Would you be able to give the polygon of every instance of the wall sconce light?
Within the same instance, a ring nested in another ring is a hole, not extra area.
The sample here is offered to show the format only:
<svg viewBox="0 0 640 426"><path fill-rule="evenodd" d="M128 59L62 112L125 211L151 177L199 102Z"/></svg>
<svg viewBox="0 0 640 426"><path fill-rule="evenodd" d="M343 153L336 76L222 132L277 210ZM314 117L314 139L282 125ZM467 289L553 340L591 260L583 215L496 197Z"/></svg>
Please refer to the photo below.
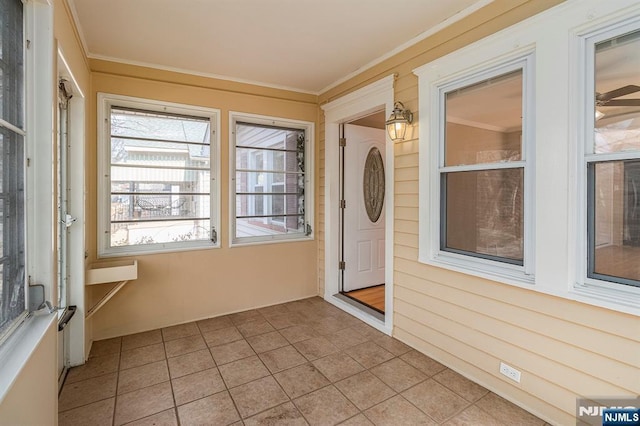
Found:
<svg viewBox="0 0 640 426"><path fill-rule="evenodd" d="M408 125L412 123L413 119L413 113L409 110L405 108L402 102L395 102L393 111L386 123L387 131L391 140L395 142L399 142L404 140Z"/></svg>

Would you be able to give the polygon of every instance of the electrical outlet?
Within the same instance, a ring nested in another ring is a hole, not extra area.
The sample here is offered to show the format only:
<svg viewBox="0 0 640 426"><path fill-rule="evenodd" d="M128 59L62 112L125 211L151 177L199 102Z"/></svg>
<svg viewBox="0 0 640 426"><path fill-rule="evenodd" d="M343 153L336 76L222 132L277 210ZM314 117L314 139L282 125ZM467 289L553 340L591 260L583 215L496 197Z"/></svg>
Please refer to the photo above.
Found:
<svg viewBox="0 0 640 426"><path fill-rule="evenodd" d="M520 382L521 372L510 366L502 362L500 364L500 373L506 376L512 380L519 383Z"/></svg>

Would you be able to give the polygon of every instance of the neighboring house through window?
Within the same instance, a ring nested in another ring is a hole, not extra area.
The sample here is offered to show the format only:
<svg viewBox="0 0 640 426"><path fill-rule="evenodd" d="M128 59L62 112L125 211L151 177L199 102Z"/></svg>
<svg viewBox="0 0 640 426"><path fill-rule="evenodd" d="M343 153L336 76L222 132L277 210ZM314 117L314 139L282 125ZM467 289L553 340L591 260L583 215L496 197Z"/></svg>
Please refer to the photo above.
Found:
<svg viewBox="0 0 640 426"><path fill-rule="evenodd" d="M268 242L305 238L309 238L311 234L313 195L311 181L311 162L313 123L232 113L232 160L231 164L235 165L231 178L231 188L234 199L232 203L232 243L245 243Z"/></svg>
<svg viewBox="0 0 640 426"><path fill-rule="evenodd" d="M217 244L216 208L218 195L216 174L217 118L219 113L215 110L100 94L103 128L101 134L101 165L104 169L103 193L100 199L101 255L119 255L123 254L211 247Z"/></svg>

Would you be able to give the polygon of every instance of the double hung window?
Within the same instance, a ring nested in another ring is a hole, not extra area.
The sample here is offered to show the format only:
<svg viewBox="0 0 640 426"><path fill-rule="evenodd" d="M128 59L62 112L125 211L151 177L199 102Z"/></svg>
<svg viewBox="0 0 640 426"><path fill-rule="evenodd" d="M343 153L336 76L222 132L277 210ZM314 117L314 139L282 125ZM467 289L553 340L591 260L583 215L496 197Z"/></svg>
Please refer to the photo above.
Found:
<svg viewBox="0 0 640 426"><path fill-rule="evenodd" d="M1 0L0 5L0 185L0 340L2 340L26 313L25 291L26 283L25 265L26 261L25 246L25 147L24 104L24 68L23 5L20 0Z"/></svg>
<svg viewBox="0 0 640 426"><path fill-rule="evenodd" d="M429 180L432 193L428 207L431 220L423 222L421 229L426 229L427 241L421 245L420 261L450 268L476 272L496 278L517 279L528 282L531 269L531 239L533 224L531 217L531 186L532 172L528 163L530 141L526 131L531 129L530 111L532 55L528 54L505 60L499 64L452 79L432 86L433 100L429 107L434 111L430 118L434 147L429 153L430 171Z"/></svg>
<svg viewBox="0 0 640 426"><path fill-rule="evenodd" d="M522 153L522 121L523 73L522 68L490 77L463 87L448 90L444 93L445 113L445 129L443 143L444 158L440 168L441 194L441 250L522 266L524 258L524 174L525 164Z"/></svg>
<svg viewBox="0 0 640 426"><path fill-rule="evenodd" d="M420 142L419 199L419 261L424 263L573 300L638 315L640 303L640 8L635 1L605 2L586 0L564 3L414 70L419 79Z"/></svg>
<svg viewBox="0 0 640 426"><path fill-rule="evenodd" d="M216 204L215 156L217 111L172 104L164 104L136 99L101 95L103 120L101 159L105 179L101 201L102 255L112 255L209 247L217 244L217 233L214 213Z"/></svg>
<svg viewBox="0 0 640 426"><path fill-rule="evenodd" d="M636 25L588 38L586 46L588 56L592 61L593 75L588 77L593 97L586 111L587 125L585 155L586 178L587 244L587 280L613 283L625 286L640 287L640 56L640 30Z"/></svg>
<svg viewBox="0 0 640 426"><path fill-rule="evenodd" d="M311 123L288 120L275 120L265 117L232 114L233 133L232 138L232 192L234 199L232 203L233 214L232 235L232 243L263 242L307 238L311 235L311 206L313 199L311 193L310 158L313 127Z"/></svg>

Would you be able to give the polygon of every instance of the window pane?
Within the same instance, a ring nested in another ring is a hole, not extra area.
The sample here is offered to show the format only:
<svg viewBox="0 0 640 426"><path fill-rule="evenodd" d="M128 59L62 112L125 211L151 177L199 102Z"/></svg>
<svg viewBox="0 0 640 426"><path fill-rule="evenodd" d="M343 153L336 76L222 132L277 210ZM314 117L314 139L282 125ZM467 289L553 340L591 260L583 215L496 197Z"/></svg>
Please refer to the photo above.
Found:
<svg viewBox="0 0 640 426"><path fill-rule="evenodd" d="M208 119L114 107L111 111L111 167L110 182L111 192L110 215L111 247L203 240L210 240L210 148L209 144L210 124Z"/></svg>
<svg viewBox="0 0 640 426"><path fill-rule="evenodd" d="M521 152L523 85L523 70L518 71L499 76L446 93L445 97L446 119L445 144L445 165L450 166L522 160Z"/></svg>
<svg viewBox="0 0 640 426"><path fill-rule="evenodd" d="M158 216L157 220L140 222L111 223L111 246L121 246L140 245L205 240L210 239L210 223L209 219L197 220L179 220L167 221Z"/></svg>
<svg viewBox="0 0 640 426"><path fill-rule="evenodd" d="M23 77L24 73L23 54L23 8L21 0L3 0L0 4L0 118L19 128L23 128Z"/></svg>
<svg viewBox="0 0 640 426"><path fill-rule="evenodd" d="M159 162L162 166L169 167L187 167L197 169L209 169L210 155L210 145L183 143L167 142L160 140L153 141L117 138L113 137L111 140L111 161L112 165L141 165L139 166L152 165L157 166Z"/></svg>
<svg viewBox="0 0 640 426"><path fill-rule="evenodd" d="M128 221L145 221L151 219L176 220L188 218L208 218L210 209L208 195L196 195L172 193L159 193L152 195L135 195L120 193L111 195L111 222Z"/></svg>
<svg viewBox="0 0 640 426"><path fill-rule="evenodd" d="M596 97L595 114L596 120L594 140L595 141L594 152L599 153L615 152L633 150L640 150L640 53L640 31L636 31L596 44L595 49L595 85Z"/></svg>
<svg viewBox="0 0 640 426"><path fill-rule="evenodd" d="M161 113L132 109L113 107L111 113L111 136L135 138L201 143L210 144L209 120L203 118Z"/></svg>
<svg viewBox="0 0 640 426"><path fill-rule="evenodd" d="M304 212L305 179L304 174L304 145L305 135L303 130L239 123L236 125L235 174L235 186L236 238L268 236L304 232L305 217Z"/></svg>
<svg viewBox="0 0 640 426"><path fill-rule="evenodd" d="M298 215L300 198L296 195L277 195L283 188L274 188L274 192L257 195L250 195L240 194L236 196L236 212L238 218L243 218L249 216L267 216L276 217L284 214L291 215ZM294 228L297 228L297 224L294 223ZM280 218L278 220L282 221L284 219Z"/></svg>
<svg viewBox="0 0 640 426"><path fill-rule="evenodd" d="M270 219L246 219L238 218L236 221L236 238L268 236L282 235L290 233L297 233L299 234L304 232L304 228L303 224L299 224L295 218L286 218L277 217ZM286 221L287 225L292 224L298 227L290 228L286 228L284 224Z"/></svg>
<svg viewBox="0 0 640 426"><path fill-rule="evenodd" d="M0 147L1 151L0 162L1 189L0 198L0 240L2 256L0 260L0 337L25 310L25 244L24 227L25 223L24 194L24 138L20 135L0 127Z"/></svg>
<svg viewBox="0 0 640 426"><path fill-rule="evenodd" d="M267 126L248 123L236 123L236 147L249 147L267 149L291 150L295 151L299 148L297 143L299 134L305 132L301 130Z"/></svg>
<svg viewBox="0 0 640 426"><path fill-rule="evenodd" d="M606 162L590 164L590 180L589 209L593 214L590 225L590 277L603 278L602 275L610 277L609 280L631 285L640 286L640 220L640 160Z"/></svg>
<svg viewBox="0 0 640 426"><path fill-rule="evenodd" d="M443 175L444 214L442 250L460 252L510 263L523 264L523 235L524 231L523 200L524 173L522 168L448 173Z"/></svg>
<svg viewBox="0 0 640 426"><path fill-rule="evenodd" d="M287 187L287 192L295 192L297 188L301 188L298 184L299 180L301 180L301 184L304 184L303 175L298 173L270 172L236 172L236 193L253 192L264 192L263 187L266 182L270 182L274 185L286 183Z"/></svg>

